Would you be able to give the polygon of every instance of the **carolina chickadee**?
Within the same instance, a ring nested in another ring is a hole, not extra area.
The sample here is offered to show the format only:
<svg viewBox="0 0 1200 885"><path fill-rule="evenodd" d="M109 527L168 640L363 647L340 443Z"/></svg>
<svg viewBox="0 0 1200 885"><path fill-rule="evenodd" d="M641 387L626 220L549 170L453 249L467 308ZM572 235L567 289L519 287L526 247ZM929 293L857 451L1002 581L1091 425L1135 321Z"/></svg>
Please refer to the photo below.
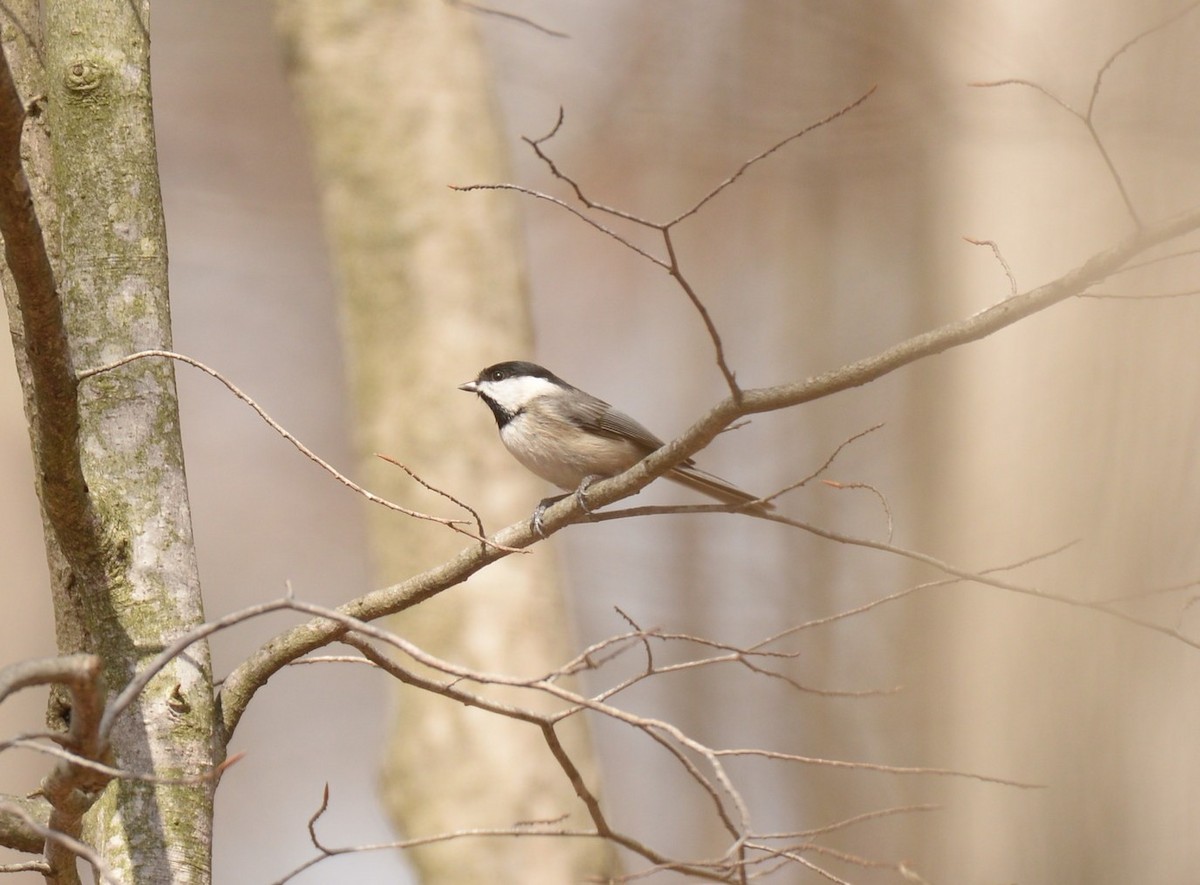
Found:
<svg viewBox="0 0 1200 885"><path fill-rule="evenodd" d="M459 385L459 389L477 394L494 414L503 444L522 465L538 476L567 491L575 492L582 508L587 509L582 496L588 484L597 479L616 476L665 444L661 440L633 419L603 401L571 385L539 365L522 361L507 361L483 369L475 380ZM664 474L669 478L728 504L743 505L747 511L760 513L774 508L715 476L697 469L690 459ZM533 529L541 536L543 510L566 495L543 499L533 516Z"/></svg>

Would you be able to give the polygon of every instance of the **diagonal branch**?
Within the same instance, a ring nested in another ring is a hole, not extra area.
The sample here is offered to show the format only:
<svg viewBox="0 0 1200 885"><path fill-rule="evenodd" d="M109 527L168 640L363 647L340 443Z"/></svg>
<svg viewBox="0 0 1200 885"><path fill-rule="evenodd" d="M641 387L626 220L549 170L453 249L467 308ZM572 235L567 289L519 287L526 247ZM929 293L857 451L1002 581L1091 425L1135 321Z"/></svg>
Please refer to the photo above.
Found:
<svg viewBox="0 0 1200 885"><path fill-rule="evenodd" d="M239 400L248 406L273 430L303 455L340 483L372 503L414 518L441 524L459 533L485 544L490 542L484 537L481 521L476 513L456 498L428 484L407 467L386 456L379 456L404 470L417 482L471 512L480 530L478 535L463 528L465 520L439 517L410 509L377 495L355 482L321 457L271 416L264 408L219 371L190 356L166 350L145 350L130 354L108 363L81 371L77 377L82 381L113 371L144 359L159 358L177 361L197 369L218 381ZM509 548L508 552L525 552Z"/></svg>
<svg viewBox="0 0 1200 885"><path fill-rule="evenodd" d="M729 397L715 406L686 432L621 475L593 483L588 490L588 504L593 510L632 495L706 446L729 425L748 415L792 407L866 384L920 360L978 340L1085 291L1120 270L1126 263L1157 245L1200 229L1200 208L1141 229L1053 282L1009 298L972 316L917 335L872 356L806 380L745 391L740 399ZM395 585L371 592L340 607L337 613L367 622L404 610L462 582L486 566L507 555L504 548L525 548L539 539L524 520L495 533L486 549L473 545L442 564ZM275 672L301 656L341 638L349 629L343 624L319 617L276 636L241 664L227 678L219 700L226 740L232 733L253 696ZM544 527L548 535L586 516L575 496L569 496L545 510Z"/></svg>
<svg viewBox="0 0 1200 885"><path fill-rule="evenodd" d="M982 339L1083 292L1120 270L1128 262L1156 246L1200 229L1200 207L1137 231L1057 279L1031 290L1008 298L976 314L911 337L876 354L808 379L764 388L744 390L740 400L730 397L716 404L686 432L617 477L597 481L588 487L588 502L593 509L631 495L668 470L700 451L728 426L743 417L797 406L866 384L920 360ZM580 510L572 495L546 510L544 521L548 533L579 517Z"/></svg>

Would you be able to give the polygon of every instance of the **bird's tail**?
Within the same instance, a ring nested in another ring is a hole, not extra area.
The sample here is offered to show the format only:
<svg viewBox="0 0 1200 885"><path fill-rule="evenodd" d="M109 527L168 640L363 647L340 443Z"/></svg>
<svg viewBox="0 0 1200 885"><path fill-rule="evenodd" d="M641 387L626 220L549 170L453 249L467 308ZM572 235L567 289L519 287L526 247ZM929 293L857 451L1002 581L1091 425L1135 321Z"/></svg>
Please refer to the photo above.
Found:
<svg viewBox="0 0 1200 885"><path fill-rule="evenodd" d="M745 505L758 500L757 496L746 492L718 477L691 465L682 465L665 474L668 478L724 503L734 505ZM745 512L761 514L774 509L774 505L768 502L753 504L744 508Z"/></svg>

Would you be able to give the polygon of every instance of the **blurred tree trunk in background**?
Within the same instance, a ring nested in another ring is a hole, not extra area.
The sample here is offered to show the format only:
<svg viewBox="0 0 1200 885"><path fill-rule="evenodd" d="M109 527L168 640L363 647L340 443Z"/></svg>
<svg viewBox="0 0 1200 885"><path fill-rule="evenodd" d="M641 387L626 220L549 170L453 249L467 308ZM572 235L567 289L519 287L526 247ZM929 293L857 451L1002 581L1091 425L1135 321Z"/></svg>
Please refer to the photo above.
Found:
<svg viewBox="0 0 1200 885"><path fill-rule="evenodd" d="M592 199L668 219L758 151L876 82L880 91L859 111L777 153L677 230L679 256L717 323L739 380L750 386L814 374L1000 300L1010 284L991 252L961 238L995 239L1023 291L1044 282L1128 233L1133 224L1084 126L1033 88L971 89L966 83L1022 76L1085 110L1097 72L1114 50L1187 4L943 3L917 15L910 5L796 3L712 5L682 28L684 5L613 4L608 56L593 52L575 72L620 71L583 98L566 91L565 134L552 145L558 165L583 179ZM903 856L932 881L1179 881L1194 843L1192 751L1200 710L1181 702L1195 673L1193 649L1077 610L967 584L925 591L833 630L803 634L805 680L820 686L904 685L904 692L885 700L802 699L773 704L767 689L661 692L666 717L694 724L719 696L722 721L739 721L737 741L826 757L972 769L1051 785L1036 793L960 783L775 768L761 794L792 805L777 830L820 825L886 796L898 804L936 802L965 813L902 816L853 850ZM820 464L841 440L880 421L888 426L840 454L830 478L874 484L891 504L896 543L978 569L1017 562L1078 538L1079 547L1011 573L1013 581L1089 600L1186 583L1197 575L1193 538L1200 511L1194 355L1200 308L1197 297L1149 301L1072 301L987 340L908 368L867 388L766 418L702 453L701 464L752 489L782 485ZM744 639L859 604L929 577L903 561L760 529L716 552L721 539L743 529L664 519L637 531L661 576L651 596L635 562L618 578L599 566L621 560L595 533L572 543L572 583L582 598L614 599L643 620ZM720 395L709 343L685 309L668 314L680 294L561 220L551 220L581 244L545 256L545 291L599 279L606 299L540 300L549 329L601 328L608 313L630 359L617 362L558 333L544 342L609 380L615 392L647 393L638 414L668 413L676 401ZM1193 14L1139 43L1106 70L1095 122L1147 221L1182 211L1196 201ZM886 537L886 517L869 497L811 486L784 499L784 511L861 536ZM1195 266L1181 262L1113 281L1114 292L1193 291ZM704 844L700 814L672 798L646 815L695 849ZM770 433L774 477L754 481L753 434ZM608 792L632 802L642 781L612 766ZM587 12L553 24L581 36L592 22ZM766 578L765 561L790 577L785 591ZM1100 10L1093 28L1078 32L1078 16ZM664 378L661 390L630 378ZM721 445L737 453L722 465Z"/></svg>
<svg viewBox="0 0 1200 885"><path fill-rule="evenodd" d="M1073 549L1012 573L1020 583L1096 602L1196 581L1195 528L1200 522L1196 357L1200 298L1158 300L1073 300L939 368L946 379L944 458L930 478L931 532L923 547L973 564L1011 562L1077 539ZM1031 605L964 587L957 599L943 666L929 689L953 714L949 729L930 743L930 752L947 761L989 759L989 765L1050 786L1038 799L1010 791L990 796L958 786L947 794L961 809L927 845L931 857L953 844L980 870L1015 869L1012 860L1029 852L1029 833L1038 832L1040 859L1022 878L1051 882L1173 882L1195 879L1177 846L1195 843L1194 749L1200 710L1182 699L1194 695L1194 649L1063 606ZM1131 231L1136 224L1083 126L1035 90L1008 86L1002 90L964 90L957 100L959 115L992 114L994 138L960 141L951 168L993 171L970 175L951 207L981 219L967 234L996 239L1024 289ZM1193 15L1121 53L1106 72L1096 104L1096 125L1140 217L1150 223L1194 206L1200 182L1196 167L1195 57ZM1110 8L1041 69L1008 67L1010 76L1030 77L1079 109L1084 107L1100 66L1129 39L1183 10L1187 4L1157 2ZM1195 262L1161 262L1112 280L1102 291L1137 294L1195 291ZM1063 32L1082 8L1068 4L1022 3L1018 20L1024 36ZM1195 615L1169 613L1187 597L1162 593L1163 621L1194 636ZM1034 236L1020 219L1040 220L1037 206L1054 194L1054 228ZM953 290L969 294L974 282L963 260ZM980 15L1013 15L1012 3L992 3L975 10ZM1007 283L996 264L989 290L1001 295ZM1148 615L1155 607L1144 599L1127 610ZM995 67L972 80L1003 75Z"/></svg>
<svg viewBox="0 0 1200 885"><path fill-rule="evenodd" d="M344 298L344 328L365 483L374 491L422 510L457 517L465 514L373 456L380 451L419 468L423 479L475 506L491 528L526 517L545 491L504 453L486 409L454 388L489 363L531 353L530 319L515 212L504 194L455 194L447 185L505 180L506 162L495 119L491 84L469 12L439 0L358 5L315 0L280 0L276 9L292 83L310 128L329 239ZM407 836L578 815L582 807L535 729L457 705L430 693L397 689L398 715L386 765L386 801ZM532 556L513 556L401 618L395 629L433 653L483 671L538 676L571 657L572 641L549 547L539 547ZM607 874L612 850L596 840L463 840L413 853L426 882L564 883ZM445 529L373 507L370 523L378 580L398 581L451 555L465 540ZM584 746L583 720L573 719L564 730L571 745Z"/></svg>

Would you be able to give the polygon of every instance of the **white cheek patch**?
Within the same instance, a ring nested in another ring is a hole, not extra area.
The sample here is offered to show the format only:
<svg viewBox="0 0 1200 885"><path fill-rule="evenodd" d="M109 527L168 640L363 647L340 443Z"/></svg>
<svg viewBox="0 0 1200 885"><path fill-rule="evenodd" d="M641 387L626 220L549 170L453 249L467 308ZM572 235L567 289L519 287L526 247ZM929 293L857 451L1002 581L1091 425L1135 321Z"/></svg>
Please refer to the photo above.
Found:
<svg viewBox="0 0 1200 885"><path fill-rule="evenodd" d="M478 391L497 403L503 410L515 414L534 398L560 391L560 387L552 382L543 378L527 376L507 378L497 382L485 380L478 383Z"/></svg>

